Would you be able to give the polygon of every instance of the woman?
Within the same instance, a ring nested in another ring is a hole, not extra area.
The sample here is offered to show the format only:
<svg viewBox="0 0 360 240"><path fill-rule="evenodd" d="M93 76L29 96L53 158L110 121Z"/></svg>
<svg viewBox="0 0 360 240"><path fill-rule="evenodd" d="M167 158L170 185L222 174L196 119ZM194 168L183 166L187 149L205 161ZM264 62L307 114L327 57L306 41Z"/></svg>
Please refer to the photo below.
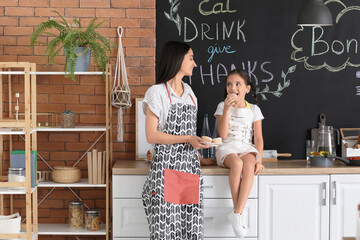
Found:
<svg viewBox="0 0 360 240"><path fill-rule="evenodd" d="M200 137L196 136L197 100L189 85L181 81L184 76L191 76L196 64L193 57L193 52L188 44L173 41L165 44L162 49L159 60L155 85L149 88L145 95L143 108L146 115L146 135L148 143L155 144L152 153L153 157L147 178L144 185L142 196L145 211L149 225L150 239L189 239L194 240L203 238L203 207L202 180L199 157L197 149L208 147L200 143Z"/></svg>

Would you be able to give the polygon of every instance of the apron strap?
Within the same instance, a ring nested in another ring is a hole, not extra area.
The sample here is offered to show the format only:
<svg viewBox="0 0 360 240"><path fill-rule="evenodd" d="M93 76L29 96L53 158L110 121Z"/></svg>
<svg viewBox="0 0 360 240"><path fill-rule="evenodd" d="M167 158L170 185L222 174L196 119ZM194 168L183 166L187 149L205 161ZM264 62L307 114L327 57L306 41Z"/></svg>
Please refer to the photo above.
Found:
<svg viewBox="0 0 360 240"><path fill-rule="evenodd" d="M172 103L172 100L167 86L167 83L164 83L168 94L169 100L170 98L170 103Z"/></svg>
<svg viewBox="0 0 360 240"><path fill-rule="evenodd" d="M168 91L167 83L164 83L168 94L169 100L170 98L170 103L172 103L172 101L169 90ZM194 103L194 104L196 108L196 104L191 94L189 94L193 103Z"/></svg>
<svg viewBox="0 0 360 240"><path fill-rule="evenodd" d="M191 94L189 94L191 98L191 99L193 102L196 108L196 104Z"/></svg>

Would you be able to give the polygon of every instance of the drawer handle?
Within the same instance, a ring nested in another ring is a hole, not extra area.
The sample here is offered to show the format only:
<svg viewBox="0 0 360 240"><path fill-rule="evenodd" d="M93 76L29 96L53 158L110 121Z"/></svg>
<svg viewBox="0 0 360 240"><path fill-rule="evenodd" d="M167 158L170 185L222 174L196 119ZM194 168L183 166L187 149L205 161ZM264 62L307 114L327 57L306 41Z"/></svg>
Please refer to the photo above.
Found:
<svg viewBox="0 0 360 240"><path fill-rule="evenodd" d="M204 190L206 188L215 188L212 186L203 186Z"/></svg>
<svg viewBox="0 0 360 240"><path fill-rule="evenodd" d="M204 217L204 220L208 220L207 221L215 219L212 217Z"/></svg>

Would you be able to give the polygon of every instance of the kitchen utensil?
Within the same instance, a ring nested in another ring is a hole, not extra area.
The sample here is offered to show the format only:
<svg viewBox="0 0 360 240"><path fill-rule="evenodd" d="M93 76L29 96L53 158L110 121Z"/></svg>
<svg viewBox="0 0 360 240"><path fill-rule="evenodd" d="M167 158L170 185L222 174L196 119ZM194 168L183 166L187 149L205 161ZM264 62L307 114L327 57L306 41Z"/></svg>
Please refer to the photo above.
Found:
<svg viewBox="0 0 360 240"><path fill-rule="evenodd" d="M311 140L317 141L316 140L318 139L319 129L324 129L329 131L331 135L331 143L332 149L334 156L336 153L336 146L340 144L340 131L337 129L335 129L331 126L326 126L326 118L325 114L320 114L320 117L319 128L315 128L311 129Z"/></svg>
<svg viewBox="0 0 360 240"><path fill-rule="evenodd" d="M277 153L277 150L264 150L263 153L263 160L264 158L267 159L273 159L279 157L291 157L291 153Z"/></svg>
<svg viewBox="0 0 360 240"><path fill-rule="evenodd" d="M334 158L327 156L329 157L326 157L322 155L311 155L310 154L309 159L310 166L327 167L331 167L333 164L333 162Z"/></svg>
<svg viewBox="0 0 360 240"><path fill-rule="evenodd" d="M311 155L309 158L310 161L310 165L313 166L328 167L332 166L334 159L340 160L341 161L347 165L352 166L360 166L360 160L352 160L344 158L339 157L335 155Z"/></svg>
<svg viewBox="0 0 360 240"><path fill-rule="evenodd" d="M346 165L351 166L360 166L360 160L354 160L347 158L334 157L337 159L345 163Z"/></svg>

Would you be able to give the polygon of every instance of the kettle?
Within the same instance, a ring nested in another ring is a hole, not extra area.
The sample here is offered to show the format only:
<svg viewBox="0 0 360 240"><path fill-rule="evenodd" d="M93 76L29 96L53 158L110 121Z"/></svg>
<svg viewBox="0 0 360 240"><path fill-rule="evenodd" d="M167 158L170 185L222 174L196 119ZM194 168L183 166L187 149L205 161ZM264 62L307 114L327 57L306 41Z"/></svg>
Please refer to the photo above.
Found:
<svg viewBox="0 0 360 240"><path fill-rule="evenodd" d="M337 144L340 144L340 134L338 129L335 129L331 126L326 126L325 123L325 114L321 114L320 117L319 128L317 129L312 129L311 134L312 140L314 140L315 144L315 148L317 152L324 151L326 151L333 155L336 155L336 148ZM334 140L337 139L337 141Z"/></svg>

